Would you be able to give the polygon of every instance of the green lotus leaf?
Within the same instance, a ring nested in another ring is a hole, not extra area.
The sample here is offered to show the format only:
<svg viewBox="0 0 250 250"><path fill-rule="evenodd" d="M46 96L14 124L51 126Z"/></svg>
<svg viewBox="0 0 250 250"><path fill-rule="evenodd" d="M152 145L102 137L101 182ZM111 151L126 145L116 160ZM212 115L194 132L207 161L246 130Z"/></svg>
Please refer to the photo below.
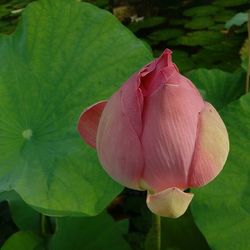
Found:
<svg viewBox="0 0 250 250"><path fill-rule="evenodd" d="M151 16L153 17L148 17L144 19L141 21L131 23L128 27L131 31L136 32L142 29L151 28L159 25L165 22L166 20L166 18L165 17L157 16Z"/></svg>
<svg viewBox="0 0 250 250"><path fill-rule="evenodd" d="M7 240L4 244L1 250L30 250L39 249L39 248L42 244L42 238L41 238L33 233L32 232L24 231L20 231L14 234L9 238Z"/></svg>
<svg viewBox="0 0 250 250"><path fill-rule="evenodd" d="M106 213L103 213L99 215L94 217L76 218L72 217L58 218L57 227L57 231L50 241L49 249L54 250L72 250L89 249L98 250L117 249L117 245L122 250L130 250L130 247L123 237L123 236L128 230L128 221L124 221L116 222L112 219L110 215Z"/></svg>
<svg viewBox="0 0 250 250"><path fill-rule="evenodd" d="M179 38L178 40L180 44L190 46L195 46L202 45L200 46L208 45L220 42L222 39L223 41L223 34L219 33L221 32L209 31L193 31L195 32L190 32L186 34L186 35Z"/></svg>
<svg viewBox="0 0 250 250"><path fill-rule="evenodd" d="M174 19L176 18L172 18L169 20L169 24L172 26L182 26L187 22L190 20L182 18Z"/></svg>
<svg viewBox="0 0 250 250"><path fill-rule="evenodd" d="M166 41L171 39L176 38L182 35L183 35L184 31L179 29L163 29L156 31L149 34L148 39L154 42Z"/></svg>
<svg viewBox="0 0 250 250"><path fill-rule="evenodd" d="M228 21L227 22L225 25L226 28L228 29L235 25L237 26L241 26L242 25L248 21L248 13L244 13L240 12L241 13L238 13Z"/></svg>
<svg viewBox="0 0 250 250"><path fill-rule="evenodd" d="M213 26L214 22L212 18L208 16L204 16L206 17L195 17L190 21L185 24L185 28L194 29L194 30L199 29L205 29L211 27L209 26Z"/></svg>
<svg viewBox="0 0 250 250"><path fill-rule="evenodd" d="M7 201L12 219L19 229L23 231L31 231L35 233L40 234L41 232L41 214L39 213L28 205L20 198L16 192L12 191L8 192L4 192L0 194L0 202L5 201Z"/></svg>
<svg viewBox="0 0 250 250"><path fill-rule="evenodd" d="M223 70L213 69L209 70L205 69L197 69L193 70L187 74L187 77L193 82L203 95L206 101L210 102L214 105L216 109L221 109L228 104L236 100L241 97L244 93L245 74L241 73L230 73L222 71Z"/></svg>
<svg viewBox="0 0 250 250"><path fill-rule="evenodd" d="M165 218L161 217L161 250L202 250L208 250L210 249L204 237L199 230L195 224L192 217L190 210L188 210L184 215L179 218L175 219ZM145 250L151 250L155 249L156 236L154 230L156 229L151 228L147 236L145 244Z"/></svg>
<svg viewBox="0 0 250 250"><path fill-rule="evenodd" d="M206 46L205 46L196 52L198 53L193 54L191 57L192 59L195 63L197 67L202 68L219 68L223 70L230 71L235 70L239 67L240 63L240 58L239 56L238 47L226 46L226 40L223 40L223 41L219 43Z"/></svg>
<svg viewBox="0 0 250 250"><path fill-rule="evenodd" d="M218 24L213 25L207 28L210 30L215 31L221 31L225 29L225 25L220 23Z"/></svg>
<svg viewBox="0 0 250 250"><path fill-rule="evenodd" d="M93 0L95 1L91 0L84 0L82 1L92 3L101 8L104 8L108 6L109 4L109 0Z"/></svg>
<svg viewBox="0 0 250 250"><path fill-rule="evenodd" d="M249 2L249 0L215 0L214 2L213 0L213 5L221 6L226 7L240 6L241 5L248 4Z"/></svg>
<svg viewBox="0 0 250 250"><path fill-rule="evenodd" d="M195 66L195 65L191 58L186 52L179 50L174 50L173 53L173 60L176 65L177 65L181 72L185 72L190 70L194 68Z"/></svg>
<svg viewBox="0 0 250 250"><path fill-rule="evenodd" d="M221 110L221 115L225 123L228 130L230 141L230 151L228 159L222 172L215 180L204 187L196 190L192 190L195 194L191 207L195 221L199 228L202 232L211 248L215 250L227 249L228 250L247 250L250 245L249 231L250 219L250 156L249 152L250 144L250 94L248 94Z"/></svg>
<svg viewBox="0 0 250 250"><path fill-rule="evenodd" d="M116 20L111 14L92 5L71 0L41 0L28 6L23 13L22 20L16 32L10 36L1 35L0 40L0 185L0 191L15 190L25 202L41 212L52 215L94 215L98 213L123 189L117 184L104 172L97 159L96 151L85 145L78 134L76 129L78 118L84 108L97 101L108 98L130 75L153 58L142 42Z"/></svg>
<svg viewBox="0 0 250 250"><path fill-rule="evenodd" d="M236 13L236 12L232 10L228 10L224 9L225 10L220 11L219 15L214 16L214 21L221 23L223 23L225 26L225 22L226 22L232 18Z"/></svg>
<svg viewBox="0 0 250 250"><path fill-rule="evenodd" d="M184 16L202 16L215 15L219 10L219 8L215 6L209 5L203 5L205 6L201 6L193 7L188 9L183 12Z"/></svg>

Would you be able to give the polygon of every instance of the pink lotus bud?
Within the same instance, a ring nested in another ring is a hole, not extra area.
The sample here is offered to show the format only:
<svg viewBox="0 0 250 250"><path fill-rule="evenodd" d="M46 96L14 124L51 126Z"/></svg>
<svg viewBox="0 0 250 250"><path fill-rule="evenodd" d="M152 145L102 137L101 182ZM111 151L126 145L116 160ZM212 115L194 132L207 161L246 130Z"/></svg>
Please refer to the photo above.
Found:
<svg viewBox="0 0 250 250"><path fill-rule="evenodd" d="M171 59L171 51L165 50L161 56L144 67L136 73L107 101L97 103L83 112L79 120L78 129L85 142L96 148L100 162L106 171L113 179L127 187L139 190L148 190L147 205L151 211L162 216L171 217L178 217L184 213L194 195L183 191L188 188L203 186L215 178L222 169L229 151L229 144L228 135L224 124L219 115L212 105L203 101L201 96L190 80L181 75Z"/></svg>

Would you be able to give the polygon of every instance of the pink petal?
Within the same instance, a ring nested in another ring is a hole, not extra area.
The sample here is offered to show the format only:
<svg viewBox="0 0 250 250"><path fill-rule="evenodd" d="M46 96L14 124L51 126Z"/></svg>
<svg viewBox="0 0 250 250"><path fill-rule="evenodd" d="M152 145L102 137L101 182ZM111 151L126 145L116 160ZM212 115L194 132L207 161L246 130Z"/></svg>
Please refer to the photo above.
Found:
<svg viewBox="0 0 250 250"><path fill-rule="evenodd" d="M128 117L122 112L121 96L122 94L120 90L112 96L104 110L98 129L97 138L97 150L99 159L102 165L109 175L118 182L128 187L135 189L141 189L139 182L142 172L144 163L140 141L136 132L130 122Z"/></svg>
<svg viewBox="0 0 250 250"><path fill-rule="evenodd" d="M179 189L174 187L163 190L163 191L153 194L148 194L147 197L147 205L150 210L154 213L156 214L164 217L177 218L184 214L188 207L194 195L190 193L186 193Z"/></svg>
<svg viewBox="0 0 250 250"><path fill-rule="evenodd" d="M202 186L206 184L216 177L222 169L224 165L228 155L229 149L229 141L227 131L225 126L222 120L217 112L211 104L206 103L204 108L200 114L198 133L194 154L190 170L189 177L189 186L194 187Z"/></svg>
<svg viewBox="0 0 250 250"><path fill-rule="evenodd" d="M145 162L145 166L143 180L157 192L173 186L184 189L188 188L188 173L195 145L198 120L198 113L202 110L204 103L198 92L191 84L188 80L183 77L181 83L171 84L169 83L164 85L148 98L145 98L144 111L144 118L143 122L144 126L142 140Z"/></svg>
<svg viewBox="0 0 250 250"><path fill-rule="evenodd" d="M140 87L139 89L140 80L138 74L139 73L135 73L123 86L122 85L121 92L122 112L126 115L130 124L135 131L139 137L142 131L142 118L141 116L143 108L143 97Z"/></svg>
<svg viewBox="0 0 250 250"><path fill-rule="evenodd" d="M85 110L83 112L80 116L78 123L78 131L85 142L89 145L95 148L96 146L96 139L98 124L104 108L107 102L108 101L101 101L89 107Z"/></svg>
<svg viewBox="0 0 250 250"><path fill-rule="evenodd" d="M149 64L144 67L139 73L140 83L140 87L142 90L144 96L148 96L150 95L163 84L165 83L165 77L161 72L163 68L167 68L170 72L173 68L175 72L177 70L173 67L174 65L172 62L171 56L172 52L170 50L166 49L159 58L156 59Z"/></svg>
<svg viewBox="0 0 250 250"><path fill-rule="evenodd" d="M177 68L172 62L171 54L172 52L170 50L166 49L160 57L151 62L145 66L138 72L128 79L128 81L123 85L121 89L122 95L121 97L122 101L122 110L128 118L131 125L136 132L139 137L142 131L142 116L144 101L144 97L150 95L163 84L165 84L168 79L172 80L176 80L175 82L182 80Z"/></svg>

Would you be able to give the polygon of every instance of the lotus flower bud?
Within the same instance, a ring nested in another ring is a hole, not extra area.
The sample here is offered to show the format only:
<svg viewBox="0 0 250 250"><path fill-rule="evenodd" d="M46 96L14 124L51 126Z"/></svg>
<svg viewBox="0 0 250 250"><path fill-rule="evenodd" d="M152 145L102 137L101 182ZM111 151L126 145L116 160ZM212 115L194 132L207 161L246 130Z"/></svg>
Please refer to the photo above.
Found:
<svg viewBox="0 0 250 250"><path fill-rule="evenodd" d="M190 188L203 186L215 178L222 169L229 151L229 142L226 128L221 118L212 105L204 101L192 82L180 74L176 66L171 59L171 51L165 50L161 56L145 66L138 72L131 76L123 86L107 101L103 101L93 105L85 110L79 118L78 130L82 138L91 146L96 148L99 159L106 172L116 181L129 188L148 191L147 204L150 210L159 215L169 217L178 217L184 213L194 195L183 191Z"/></svg>

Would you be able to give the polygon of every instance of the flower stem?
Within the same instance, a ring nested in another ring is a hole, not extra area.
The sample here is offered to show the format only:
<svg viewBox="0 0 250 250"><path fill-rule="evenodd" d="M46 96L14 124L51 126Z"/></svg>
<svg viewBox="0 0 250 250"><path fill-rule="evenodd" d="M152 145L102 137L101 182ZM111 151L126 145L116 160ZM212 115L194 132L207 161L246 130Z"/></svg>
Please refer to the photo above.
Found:
<svg viewBox="0 0 250 250"><path fill-rule="evenodd" d="M159 215L153 214L151 215L153 215L152 226L155 242L155 249L153 250L161 250L161 217Z"/></svg>

